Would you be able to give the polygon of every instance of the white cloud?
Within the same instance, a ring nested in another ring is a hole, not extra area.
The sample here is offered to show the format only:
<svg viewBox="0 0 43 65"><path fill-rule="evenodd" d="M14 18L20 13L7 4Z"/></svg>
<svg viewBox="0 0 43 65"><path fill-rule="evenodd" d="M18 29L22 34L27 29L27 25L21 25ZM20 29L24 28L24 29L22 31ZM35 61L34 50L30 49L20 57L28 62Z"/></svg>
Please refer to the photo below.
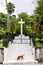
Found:
<svg viewBox="0 0 43 65"><path fill-rule="evenodd" d="M32 14L33 13L33 11L35 9L35 4L32 4L33 1L35 1L35 0L7 0L9 3L10 1L14 3L16 8L15 8L16 11L15 12L16 12L16 14L22 13L21 12L27 12L28 14ZM3 7L2 4L0 4L0 12L4 12L4 13L7 13L5 9L7 8L5 7L5 0L3 0ZM2 0L1 0L2 1ZM2 2L1 3L2 3Z"/></svg>

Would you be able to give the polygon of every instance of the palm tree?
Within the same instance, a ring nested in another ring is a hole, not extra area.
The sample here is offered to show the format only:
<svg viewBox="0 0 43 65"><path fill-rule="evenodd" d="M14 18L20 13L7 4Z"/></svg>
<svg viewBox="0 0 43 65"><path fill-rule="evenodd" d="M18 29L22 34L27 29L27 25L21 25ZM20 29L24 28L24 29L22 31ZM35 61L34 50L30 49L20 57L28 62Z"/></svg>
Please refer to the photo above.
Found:
<svg viewBox="0 0 43 65"><path fill-rule="evenodd" d="M8 14L8 29L10 33L10 17L13 12L14 12L14 7L15 9L14 3L13 5L10 1L6 6L6 7Z"/></svg>
<svg viewBox="0 0 43 65"><path fill-rule="evenodd" d="M15 5L14 7L14 3L13 5L10 1L7 5L7 9L6 7L8 14L10 14L11 15L14 11Z"/></svg>

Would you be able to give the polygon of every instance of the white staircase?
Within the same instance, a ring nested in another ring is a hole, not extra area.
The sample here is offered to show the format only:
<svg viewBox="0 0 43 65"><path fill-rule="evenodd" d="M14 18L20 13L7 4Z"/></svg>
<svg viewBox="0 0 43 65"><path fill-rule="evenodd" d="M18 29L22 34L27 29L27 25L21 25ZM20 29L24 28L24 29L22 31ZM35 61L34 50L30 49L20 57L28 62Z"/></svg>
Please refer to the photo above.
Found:
<svg viewBox="0 0 43 65"><path fill-rule="evenodd" d="M11 63L24 63L24 64L28 62L28 63L31 62L37 62L35 59L35 51L33 47L32 49L32 41L31 43L31 47L30 45L30 41L28 36L26 36L22 35L22 45L21 42L21 35L18 36L14 38L16 39L14 39L12 45L10 41L9 44L10 44L8 48L4 48L4 63L3 61L4 64ZM17 60L17 57L22 55L23 55L24 55L23 58L25 58L21 60Z"/></svg>
<svg viewBox="0 0 43 65"><path fill-rule="evenodd" d="M12 44L12 46L11 44L9 48L5 48L4 51L4 61L8 61L9 59L9 61L13 60L17 60L17 57L21 55L25 55L24 56L23 62L25 60L31 61L34 61L35 57L34 59L34 54L32 46L29 46L29 44L18 44L20 45L16 44ZM6 52L7 52L7 53L6 54Z"/></svg>

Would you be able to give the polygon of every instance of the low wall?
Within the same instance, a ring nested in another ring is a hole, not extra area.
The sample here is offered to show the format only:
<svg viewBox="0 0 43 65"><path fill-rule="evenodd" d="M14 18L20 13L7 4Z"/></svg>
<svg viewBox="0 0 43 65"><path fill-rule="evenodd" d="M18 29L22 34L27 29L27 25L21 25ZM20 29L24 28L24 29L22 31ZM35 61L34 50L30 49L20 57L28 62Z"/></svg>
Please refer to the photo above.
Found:
<svg viewBox="0 0 43 65"><path fill-rule="evenodd" d="M43 47L38 47L36 48L35 49L35 54L36 60L38 58L42 58L43 61Z"/></svg>
<svg viewBox="0 0 43 65"><path fill-rule="evenodd" d="M0 48L0 65L4 64L3 63L4 57L4 48Z"/></svg>

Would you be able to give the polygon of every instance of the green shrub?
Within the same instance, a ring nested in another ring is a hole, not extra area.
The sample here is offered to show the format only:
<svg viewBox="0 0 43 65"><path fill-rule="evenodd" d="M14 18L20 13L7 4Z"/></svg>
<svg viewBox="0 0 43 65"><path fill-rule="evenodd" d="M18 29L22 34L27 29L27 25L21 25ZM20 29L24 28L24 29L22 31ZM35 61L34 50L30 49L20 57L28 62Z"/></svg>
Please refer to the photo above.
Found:
<svg viewBox="0 0 43 65"><path fill-rule="evenodd" d="M0 39L4 38L3 37L3 34L0 34Z"/></svg>
<svg viewBox="0 0 43 65"><path fill-rule="evenodd" d="M3 40L0 40L0 48L3 47Z"/></svg>

